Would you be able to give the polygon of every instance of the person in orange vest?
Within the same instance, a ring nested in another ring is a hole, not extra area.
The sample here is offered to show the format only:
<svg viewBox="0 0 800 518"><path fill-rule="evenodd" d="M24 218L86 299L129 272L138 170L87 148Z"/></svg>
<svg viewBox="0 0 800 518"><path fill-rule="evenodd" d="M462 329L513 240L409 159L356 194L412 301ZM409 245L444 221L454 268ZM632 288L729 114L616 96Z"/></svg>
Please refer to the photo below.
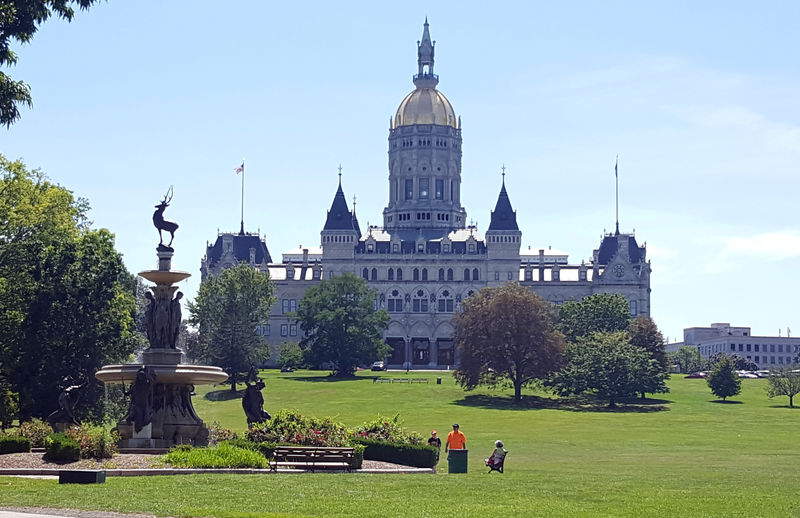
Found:
<svg viewBox="0 0 800 518"><path fill-rule="evenodd" d="M449 433L446 440L445 449L446 454L450 449L464 449L466 444L466 439L464 434L460 431L458 423L454 423L453 426L453 431Z"/></svg>

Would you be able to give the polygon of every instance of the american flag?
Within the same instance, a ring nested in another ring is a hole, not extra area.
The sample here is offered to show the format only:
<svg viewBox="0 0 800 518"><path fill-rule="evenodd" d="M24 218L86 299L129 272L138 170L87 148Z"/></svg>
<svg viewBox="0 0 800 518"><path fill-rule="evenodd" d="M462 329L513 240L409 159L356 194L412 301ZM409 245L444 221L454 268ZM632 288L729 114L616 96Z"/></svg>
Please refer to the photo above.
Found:
<svg viewBox="0 0 800 518"><path fill-rule="evenodd" d="M242 173L244 170L245 165L243 161L242 164L236 168L235 169L235 174Z"/></svg>

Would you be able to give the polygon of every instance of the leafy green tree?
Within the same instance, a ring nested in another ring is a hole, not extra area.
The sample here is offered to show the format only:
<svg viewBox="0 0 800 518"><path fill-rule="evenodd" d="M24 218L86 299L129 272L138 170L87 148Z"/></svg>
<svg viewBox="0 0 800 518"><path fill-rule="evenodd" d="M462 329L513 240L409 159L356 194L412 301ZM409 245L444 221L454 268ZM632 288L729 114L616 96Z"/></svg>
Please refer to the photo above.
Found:
<svg viewBox="0 0 800 518"><path fill-rule="evenodd" d="M116 363L128 357L140 342L133 321L135 306L133 295L134 279L125 268L109 231L90 229L86 217L88 206L85 201L74 198L67 189L50 183L41 172L27 170L21 161L11 162L0 156L0 373L19 395L19 418L26 420L33 416L44 417L58 407L57 396L65 385L88 381L76 411L80 416L101 419L103 386L94 382L93 373L106 363Z"/></svg>
<svg viewBox="0 0 800 518"><path fill-rule="evenodd" d="M257 330L258 326L268 321L271 306L275 302L274 287L267 273L262 272L244 263L223 270L219 275L208 277L201 285L195 300L189 302L190 323L198 327L200 344L196 347L194 352L200 360L221 367L229 376L232 391L236 392L236 386L242 374L247 372L253 364L263 361L269 354L269 347Z"/></svg>
<svg viewBox="0 0 800 518"><path fill-rule="evenodd" d="M693 346L680 346L677 351L676 351L670 355L670 361L673 363L678 365L680 372L686 374L701 370L706 367L706 362L702 357L697 347Z"/></svg>
<svg viewBox="0 0 800 518"><path fill-rule="evenodd" d="M559 327L570 343L576 342L579 338L587 336L594 332L611 332L627 330L631 316L628 301L620 294L595 294L578 301L568 301L560 306Z"/></svg>
<svg viewBox="0 0 800 518"><path fill-rule="evenodd" d="M753 371L758 369L758 365L754 362L736 354L726 355L728 354L720 352L714 354L709 357L708 362L709 368L713 368L714 365L724 358L729 357L733 362L735 370L740 370Z"/></svg>
<svg viewBox="0 0 800 518"><path fill-rule="evenodd" d="M641 392L641 398L645 398L647 392L657 392L661 393L670 391L664 382L669 376L669 364L665 350L666 344L663 336L653 320L647 316L640 316L631 320L627 331L629 342L633 345L647 351L651 359L656 360L656 371L648 372L644 379L653 383L654 390L645 390Z"/></svg>
<svg viewBox="0 0 800 518"><path fill-rule="evenodd" d="M74 14L74 8L87 9L98 0L0 0L0 67L14 66L17 62L17 56L11 49L12 40L24 44L30 41L40 25L53 15L72 21ZM29 86L22 81L15 81L0 70L0 124L9 126L19 118L19 105L31 106L32 102Z"/></svg>
<svg viewBox="0 0 800 518"><path fill-rule="evenodd" d="M288 368L295 369L300 368L304 365L303 352L298 343L296 342L284 342L280 347L279 351L278 366L282 368Z"/></svg>
<svg viewBox="0 0 800 518"><path fill-rule="evenodd" d="M305 335L300 344L306 361L314 366L330 362L335 376L352 376L358 365L386 356L390 348L380 337L389 321L387 310L375 310L375 302L378 295L376 290L369 288L364 280L350 273L345 273L326 280L321 280L319 284L308 289L298 305L297 318Z"/></svg>
<svg viewBox="0 0 800 518"><path fill-rule="evenodd" d="M18 417L19 406L18 404L19 394L12 391L10 384L7 381L0 379L0 430L4 430L11 426L13 420Z"/></svg>
<svg viewBox="0 0 800 518"><path fill-rule="evenodd" d="M737 395L741 392L741 381L736 372L735 366L732 357L726 356L718 361L713 367L707 379L707 383L714 395L720 398L724 401L729 397Z"/></svg>
<svg viewBox="0 0 800 518"><path fill-rule="evenodd" d="M547 376L561 365L564 346L564 336L556 330L557 308L526 288L514 283L510 283L498 288L484 288L463 302L460 310L454 317L454 341L460 352L460 365L454 374L459 384L467 390L471 390L480 385L510 384L513 388L515 401L521 401L521 387Z"/></svg>
<svg viewBox="0 0 800 518"><path fill-rule="evenodd" d="M796 372L789 368L785 367L784 368L771 370L770 374L768 378L769 386L767 392L768 397L772 398L776 396L785 396L789 397L789 406L793 408L793 397L800 392L800 373Z"/></svg>
<svg viewBox="0 0 800 518"><path fill-rule="evenodd" d="M565 367L550 378L545 384L550 387L559 395L563 396L586 393L590 393L608 402L608 407L615 407L618 401L633 397L640 392L663 392L666 388L660 366L645 350L629 343L625 331L612 332L596 332L587 337L580 338L578 342L567 346L565 354L567 362Z"/></svg>

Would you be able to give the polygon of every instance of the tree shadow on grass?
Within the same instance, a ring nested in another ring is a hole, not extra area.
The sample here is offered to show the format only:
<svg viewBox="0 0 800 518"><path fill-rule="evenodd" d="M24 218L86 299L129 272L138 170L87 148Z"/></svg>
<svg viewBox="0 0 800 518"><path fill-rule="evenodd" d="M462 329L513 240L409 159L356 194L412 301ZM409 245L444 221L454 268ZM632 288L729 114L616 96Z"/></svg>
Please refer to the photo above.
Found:
<svg viewBox="0 0 800 518"><path fill-rule="evenodd" d="M372 382L373 378L369 377L350 376L346 377L329 376L307 376L287 377L286 379L293 381L314 382L339 382L362 381L367 381Z"/></svg>
<svg viewBox="0 0 800 518"><path fill-rule="evenodd" d="M797 405L790 407L787 402L787 404L783 405L770 405L769 408L783 408L789 410L796 410L800 409L800 406L795 406Z"/></svg>
<svg viewBox="0 0 800 518"><path fill-rule="evenodd" d="M642 413L649 413L670 410L666 405L672 401L660 399L633 399L621 401L614 407L609 407L606 401L589 398L552 398L536 396L524 396L520 402L516 402L513 397L471 394L452 403L456 405L488 409L511 410L538 410L551 409L578 412Z"/></svg>
<svg viewBox="0 0 800 518"><path fill-rule="evenodd" d="M708 402L718 404L743 404L743 402L742 401L730 400L711 400Z"/></svg>
<svg viewBox="0 0 800 518"><path fill-rule="evenodd" d="M227 401L235 399L241 399L245 391L238 391L234 392L229 389L225 389L221 390L210 391L204 395L204 399L211 401Z"/></svg>

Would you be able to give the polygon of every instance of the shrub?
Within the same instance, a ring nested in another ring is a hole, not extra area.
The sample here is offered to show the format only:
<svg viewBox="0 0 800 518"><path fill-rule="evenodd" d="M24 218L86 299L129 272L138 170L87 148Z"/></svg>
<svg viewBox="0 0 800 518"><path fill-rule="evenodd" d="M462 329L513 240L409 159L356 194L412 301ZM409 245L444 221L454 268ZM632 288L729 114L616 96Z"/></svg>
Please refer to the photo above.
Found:
<svg viewBox="0 0 800 518"><path fill-rule="evenodd" d="M179 447L172 449L165 457L166 462L175 467L194 468L268 468L267 458L259 452L249 449L237 447L225 442L214 447L205 448Z"/></svg>
<svg viewBox="0 0 800 518"><path fill-rule="evenodd" d="M209 432L209 444L214 445L226 441L237 438L237 434L229 429L222 427L218 422L214 421L208 426Z"/></svg>
<svg viewBox="0 0 800 518"><path fill-rule="evenodd" d="M13 435L0 435L0 454L16 453L21 452L29 452L31 448L31 444L30 440L24 437Z"/></svg>
<svg viewBox="0 0 800 518"><path fill-rule="evenodd" d="M392 418L388 418L380 415L372 421L364 423L355 430L355 437L359 439L375 440L379 441L415 444L423 444L423 437L415 432L408 431L400 425L402 422L397 414Z"/></svg>
<svg viewBox="0 0 800 518"><path fill-rule="evenodd" d="M54 432L51 426L47 423L37 418L33 418L32 420L21 423L18 431L18 435L28 438L33 448L40 448L45 446L45 439Z"/></svg>
<svg viewBox="0 0 800 518"><path fill-rule="evenodd" d="M101 426L96 426L85 424L78 426L73 426L68 430L67 434L79 444L82 458L111 458L117 451L117 443L120 437L117 431L110 431Z"/></svg>
<svg viewBox="0 0 800 518"><path fill-rule="evenodd" d="M4 429L11 426L13 420L18 417L19 405L18 406L19 394L13 391L1 382L0 383L0 429Z"/></svg>
<svg viewBox="0 0 800 518"><path fill-rule="evenodd" d="M255 424L247 431L246 436L248 440L258 443L264 442L277 443L283 443L308 446L320 446L337 447L346 445L348 438L348 431L343 425L328 418L322 418L304 417L296 411L280 410L271 419L263 423Z"/></svg>
<svg viewBox="0 0 800 518"><path fill-rule="evenodd" d="M369 439L363 439L357 438L352 440L356 444L364 445L363 458L367 460L376 460L411 466L427 468L433 467L437 464L438 458L438 449L429 445L391 442Z"/></svg>
<svg viewBox="0 0 800 518"><path fill-rule="evenodd" d="M77 441L66 434L62 433L54 433L46 437L44 442L46 451L45 455L48 460L64 462L70 462L77 461L80 457L80 447Z"/></svg>

